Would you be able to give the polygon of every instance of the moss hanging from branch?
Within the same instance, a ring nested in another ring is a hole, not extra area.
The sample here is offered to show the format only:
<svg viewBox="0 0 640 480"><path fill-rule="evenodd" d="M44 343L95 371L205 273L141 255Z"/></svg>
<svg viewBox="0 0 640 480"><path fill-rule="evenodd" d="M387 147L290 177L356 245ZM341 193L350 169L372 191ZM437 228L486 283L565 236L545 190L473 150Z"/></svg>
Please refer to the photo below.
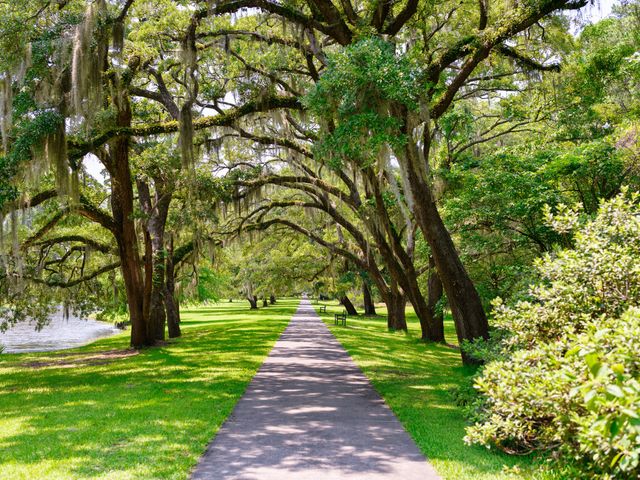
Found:
<svg viewBox="0 0 640 480"><path fill-rule="evenodd" d="M22 286L23 266L22 257L20 251L18 236L18 230L19 226L17 210L13 208L10 213L11 228L12 248L11 255L15 265L16 286L19 290Z"/></svg>
<svg viewBox="0 0 640 480"><path fill-rule="evenodd" d="M179 122L179 141L183 168L191 168L194 164L193 133L193 122L192 111L190 101L181 108Z"/></svg>
<svg viewBox="0 0 640 480"><path fill-rule="evenodd" d="M0 128L2 139L3 152L6 154L8 150L9 131L12 123L13 97L11 76L9 73L5 73L0 83Z"/></svg>
<svg viewBox="0 0 640 480"><path fill-rule="evenodd" d="M117 53L121 53L124 47L125 32L124 21L121 19L116 19L113 25L112 31L113 45L113 50Z"/></svg>
<svg viewBox="0 0 640 480"><path fill-rule="evenodd" d="M106 5L104 0L96 0L96 2L88 5L84 19L76 28L73 44L72 63L72 102L74 113L84 118L88 129L96 111L100 109L102 102L102 73L108 50L109 39L99 21L100 17L106 15Z"/></svg>
<svg viewBox="0 0 640 480"><path fill-rule="evenodd" d="M192 108L197 92L197 82L195 76L197 68L197 53L196 40L197 20L193 19L182 42L181 51L182 62L185 69L185 84L187 87L187 98L180 111L179 126L179 141L181 150L183 167L187 168L191 168L194 164L193 131L193 119Z"/></svg>
<svg viewBox="0 0 640 480"><path fill-rule="evenodd" d="M46 140L45 153L47 161L54 171L57 192L61 196L68 196L70 193L70 178L68 161L67 156L66 140L65 127L64 123L60 123L56 131L49 135Z"/></svg>

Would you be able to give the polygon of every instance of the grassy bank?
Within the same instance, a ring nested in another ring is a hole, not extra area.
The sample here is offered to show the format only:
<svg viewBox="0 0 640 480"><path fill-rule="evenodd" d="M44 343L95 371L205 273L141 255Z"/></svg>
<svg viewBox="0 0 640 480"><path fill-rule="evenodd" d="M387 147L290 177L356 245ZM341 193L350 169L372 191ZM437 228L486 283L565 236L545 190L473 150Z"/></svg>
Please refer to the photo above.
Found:
<svg viewBox="0 0 640 480"><path fill-rule="evenodd" d="M298 302L291 300L256 311L249 311L247 302L201 307L183 312L183 337L162 347L136 352L127 349L128 339L126 334L101 340L82 348L54 353L0 355L0 479L184 479L237 401L294 312Z"/></svg>
<svg viewBox="0 0 640 480"><path fill-rule="evenodd" d="M370 318L349 318L347 328L333 325L333 313L342 311L342 307L329 305L323 317L334 334L351 355L398 417L419 447L427 456L444 480L460 480L465 479L482 480L537 479L537 469L530 458L509 456L482 447L465 445L463 441L465 420L461 410L454 402L450 392L473 373L473 369L462 367L458 350L444 345L430 345L419 341L419 325L413 313L408 314L409 334L387 332L386 317ZM446 322L446 340L452 344L457 342L452 322ZM386 315L384 308L378 308L378 314Z"/></svg>

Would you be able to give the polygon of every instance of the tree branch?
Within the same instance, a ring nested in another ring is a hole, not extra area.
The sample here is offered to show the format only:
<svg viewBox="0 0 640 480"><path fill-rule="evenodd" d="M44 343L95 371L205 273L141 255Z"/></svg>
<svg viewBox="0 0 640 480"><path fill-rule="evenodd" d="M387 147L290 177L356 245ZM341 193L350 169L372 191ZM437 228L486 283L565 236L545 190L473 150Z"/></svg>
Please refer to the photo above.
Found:
<svg viewBox="0 0 640 480"><path fill-rule="evenodd" d="M71 139L68 142L70 159L80 158L99 147L114 137L123 136L149 136L177 132L179 128L179 122L175 120L163 123L126 127L114 127L96 136L88 141L83 141ZM249 102L241 106L218 115L203 117L193 121L193 130L199 130L219 126L229 126L242 117L254 113L280 108L303 109L302 105L297 98L279 96Z"/></svg>

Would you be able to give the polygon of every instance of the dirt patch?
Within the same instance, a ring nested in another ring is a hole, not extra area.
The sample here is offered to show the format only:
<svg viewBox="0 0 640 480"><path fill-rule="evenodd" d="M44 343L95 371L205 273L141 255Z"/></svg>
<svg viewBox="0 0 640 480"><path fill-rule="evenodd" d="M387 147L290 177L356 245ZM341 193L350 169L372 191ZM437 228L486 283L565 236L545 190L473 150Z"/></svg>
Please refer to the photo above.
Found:
<svg viewBox="0 0 640 480"><path fill-rule="evenodd" d="M118 350L110 350L101 352L81 353L62 353L48 359L40 361L27 362L20 364L21 367L32 368L36 369L48 367L63 368L70 368L84 366L91 366L108 364L119 359L131 357L139 354L139 350L129 349L120 349Z"/></svg>

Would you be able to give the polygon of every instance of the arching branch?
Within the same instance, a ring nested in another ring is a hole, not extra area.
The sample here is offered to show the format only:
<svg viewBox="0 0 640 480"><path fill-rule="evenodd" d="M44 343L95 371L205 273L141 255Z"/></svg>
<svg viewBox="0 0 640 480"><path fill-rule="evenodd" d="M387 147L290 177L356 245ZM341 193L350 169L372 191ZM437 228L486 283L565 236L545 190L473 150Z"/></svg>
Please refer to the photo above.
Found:
<svg viewBox="0 0 640 480"><path fill-rule="evenodd" d="M64 235L46 239L35 243L35 245L42 246L44 247L67 242L78 242L86 245L97 251L107 254L117 254L117 249L111 245L102 243L85 236L76 234Z"/></svg>
<svg viewBox="0 0 640 480"><path fill-rule="evenodd" d="M245 231L258 230L265 230L275 225L282 225L303 235L311 239L331 251L349 259L363 268L366 269L367 267L364 261L353 253L337 244L330 242L315 234L309 230L297 224L285 219L277 218L258 223L250 224L245 227Z"/></svg>
<svg viewBox="0 0 640 480"><path fill-rule="evenodd" d="M116 269L120 267L120 263L119 261L104 266L88 274L74 280L69 281L45 280L37 278L31 278L29 279L35 283L42 284L50 287L69 288L93 279L105 273Z"/></svg>
<svg viewBox="0 0 640 480"><path fill-rule="evenodd" d="M70 159L77 159L98 148L111 139L120 136L148 136L178 132L180 123L176 120L162 123L127 127L114 127L100 134L88 141L68 140L69 153ZM304 109L298 98L278 96L248 102L241 106L227 111L222 114L200 118L193 121L193 130L199 130L214 127L229 126L242 117L250 114L279 108Z"/></svg>
<svg viewBox="0 0 640 480"><path fill-rule="evenodd" d="M405 6L391 22L388 27L383 32L388 35L393 35L397 34L400 30L411 18L415 14L417 10L418 4L418 0L408 0Z"/></svg>
<svg viewBox="0 0 640 480"><path fill-rule="evenodd" d="M526 70L550 71L559 72L561 68L560 64L555 63L547 65L541 63L517 51L513 48L503 44L496 47L497 52L502 55L510 58Z"/></svg>

